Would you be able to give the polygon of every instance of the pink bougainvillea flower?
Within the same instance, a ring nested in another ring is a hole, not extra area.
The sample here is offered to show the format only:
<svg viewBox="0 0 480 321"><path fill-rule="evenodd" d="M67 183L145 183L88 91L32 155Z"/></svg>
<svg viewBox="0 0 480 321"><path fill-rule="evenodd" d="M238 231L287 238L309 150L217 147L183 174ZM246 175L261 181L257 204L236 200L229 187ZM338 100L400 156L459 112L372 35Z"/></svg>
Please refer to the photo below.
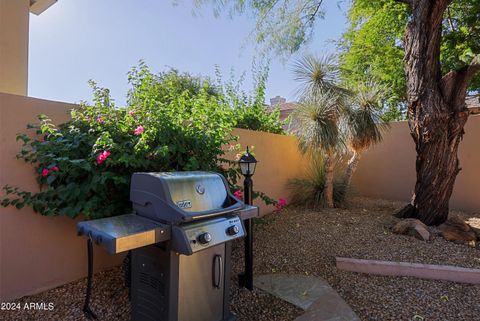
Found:
<svg viewBox="0 0 480 321"><path fill-rule="evenodd" d="M240 190L238 190L234 192L234 196L240 199L244 198L243 197L243 192Z"/></svg>
<svg viewBox="0 0 480 321"><path fill-rule="evenodd" d="M58 166L54 166L50 169L55 172L61 171L60 170Z"/></svg>
<svg viewBox="0 0 480 321"><path fill-rule="evenodd" d="M97 120L100 124L103 124L105 120L104 119L103 117L98 117Z"/></svg>
<svg viewBox="0 0 480 321"><path fill-rule="evenodd" d="M102 152L97 156L96 160L98 165L102 164L110 155L111 153L108 151L104 151Z"/></svg>
<svg viewBox="0 0 480 321"><path fill-rule="evenodd" d="M128 115L133 117L135 115L135 111L134 110L130 110L128 113Z"/></svg>
<svg viewBox="0 0 480 321"><path fill-rule="evenodd" d="M284 199L283 198L279 198L277 204L275 206L277 210L281 210L283 208L287 205L287 201Z"/></svg>
<svg viewBox="0 0 480 321"><path fill-rule="evenodd" d="M134 135L141 135L144 131L144 127L142 126L138 126L134 131Z"/></svg>
<svg viewBox="0 0 480 321"><path fill-rule="evenodd" d="M44 168L41 173L42 177L47 177L49 173L49 169L45 168Z"/></svg>

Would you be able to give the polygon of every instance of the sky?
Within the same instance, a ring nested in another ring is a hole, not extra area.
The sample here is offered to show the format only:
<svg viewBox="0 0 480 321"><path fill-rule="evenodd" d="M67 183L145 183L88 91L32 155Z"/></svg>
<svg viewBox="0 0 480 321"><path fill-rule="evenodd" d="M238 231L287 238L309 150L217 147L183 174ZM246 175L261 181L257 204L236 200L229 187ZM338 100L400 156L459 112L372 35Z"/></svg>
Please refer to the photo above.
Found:
<svg viewBox="0 0 480 321"><path fill-rule="evenodd" d="M142 58L153 72L165 71L170 67L193 74L215 77L215 66L219 66L224 78L228 78L232 69L238 78L245 71L246 76L242 89L251 91L253 82L251 72L253 62L258 55L255 45L247 36L254 30L254 18L243 16L230 18L225 15L215 18L211 7L207 5L193 15L193 0L177 0L175 6L173 0L60 0L39 16L30 15L29 78L29 96L73 103L91 99L91 90L87 83L89 79L95 80L99 86L109 88L117 105L123 106L128 88L126 73ZM338 8L338 0L325 0L326 18L317 22L313 41L298 54L287 61L275 58L271 61L265 99L280 95L293 102L297 86L293 80L292 65L294 59L305 52L319 54L336 52L332 41L339 38L346 27L345 4Z"/></svg>

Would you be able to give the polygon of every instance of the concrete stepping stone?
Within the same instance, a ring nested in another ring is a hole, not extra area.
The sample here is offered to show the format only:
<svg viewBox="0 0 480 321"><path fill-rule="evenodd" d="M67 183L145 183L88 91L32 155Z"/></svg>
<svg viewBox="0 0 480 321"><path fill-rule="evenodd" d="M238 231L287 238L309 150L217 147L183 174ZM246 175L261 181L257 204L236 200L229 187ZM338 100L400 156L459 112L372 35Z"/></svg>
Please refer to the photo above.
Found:
<svg viewBox="0 0 480 321"><path fill-rule="evenodd" d="M297 306L306 311L302 316L298 317L295 321L360 321L358 317L342 298L322 279L318 277L302 275L271 274L256 276L254 279L254 285L258 288L278 297Z"/></svg>

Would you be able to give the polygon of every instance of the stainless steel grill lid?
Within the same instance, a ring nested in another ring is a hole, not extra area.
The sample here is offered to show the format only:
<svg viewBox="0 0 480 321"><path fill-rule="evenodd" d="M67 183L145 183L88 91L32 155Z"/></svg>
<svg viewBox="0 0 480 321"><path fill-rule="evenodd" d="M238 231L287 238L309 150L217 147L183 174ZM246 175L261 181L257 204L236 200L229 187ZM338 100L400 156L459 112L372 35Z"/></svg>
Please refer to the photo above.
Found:
<svg viewBox="0 0 480 321"><path fill-rule="evenodd" d="M221 215L241 209L244 205L231 195L226 181L220 174L209 172L193 171L189 172L136 173L132 176L130 196L134 209L138 214L152 219L170 223L177 223L199 219L211 216Z"/></svg>

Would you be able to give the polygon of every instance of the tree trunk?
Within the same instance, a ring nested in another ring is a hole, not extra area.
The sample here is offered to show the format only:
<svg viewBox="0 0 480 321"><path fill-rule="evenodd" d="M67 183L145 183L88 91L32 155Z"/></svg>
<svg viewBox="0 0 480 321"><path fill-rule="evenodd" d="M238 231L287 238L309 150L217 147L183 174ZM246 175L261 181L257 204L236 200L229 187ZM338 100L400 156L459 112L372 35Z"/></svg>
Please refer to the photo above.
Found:
<svg viewBox="0 0 480 321"><path fill-rule="evenodd" d="M452 127L463 128L464 123L462 119L455 119L455 117L446 117L440 121L437 118L434 124L426 125L418 139L414 139L416 144L417 152L416 164L417 172L417 179L414 192L411 203L413 206L411 212L405 216L417 218L427 225L439 225L446 221L448 217L449 207L449 200L451 196L457 174L460 170L457 155L458 147L463 134L463 130L458 133L451 130Z"/></svg>
<svg viewBox="0 0 480 321"><path fill-rule="evenodd" d="M457 71L453 71L442 77L440 66L440 49L443 14L450 2L449 0L405 0L411 7L412 13L405 37L405 69L407 78L408 114L410 131L416 146L417 157L416 162L417 179L413 196L410 204L401 211L401 216L416 218L428 225L439 225L447 220L449 208L449 202L453 189L456 177L460 170L457 155L458 147L464 133L463 129L468 117L468 111L465 104L466 91L472 76L469 68Z"/></svg>
<svg viewBox="0 0 480 321"><path fill-rule="evenodd" d="M347 166L344 176L343 181L344 187L347 191L348 190L351 183L351 180L353 175L356 170L357 167L360 160L361 155L360 152L353 151L353 155L352 156L349 160Z"/></svg>
<svg viewBox="0 0 480 321"><path fill-rule="evenodd" d="M325 183L323 192L324 196L325 204L326 202L327 207L332 208L334 207L333 192L334 164L333 157L332 155L328 155L325 159L324 165L325 171Z"/></svg>

